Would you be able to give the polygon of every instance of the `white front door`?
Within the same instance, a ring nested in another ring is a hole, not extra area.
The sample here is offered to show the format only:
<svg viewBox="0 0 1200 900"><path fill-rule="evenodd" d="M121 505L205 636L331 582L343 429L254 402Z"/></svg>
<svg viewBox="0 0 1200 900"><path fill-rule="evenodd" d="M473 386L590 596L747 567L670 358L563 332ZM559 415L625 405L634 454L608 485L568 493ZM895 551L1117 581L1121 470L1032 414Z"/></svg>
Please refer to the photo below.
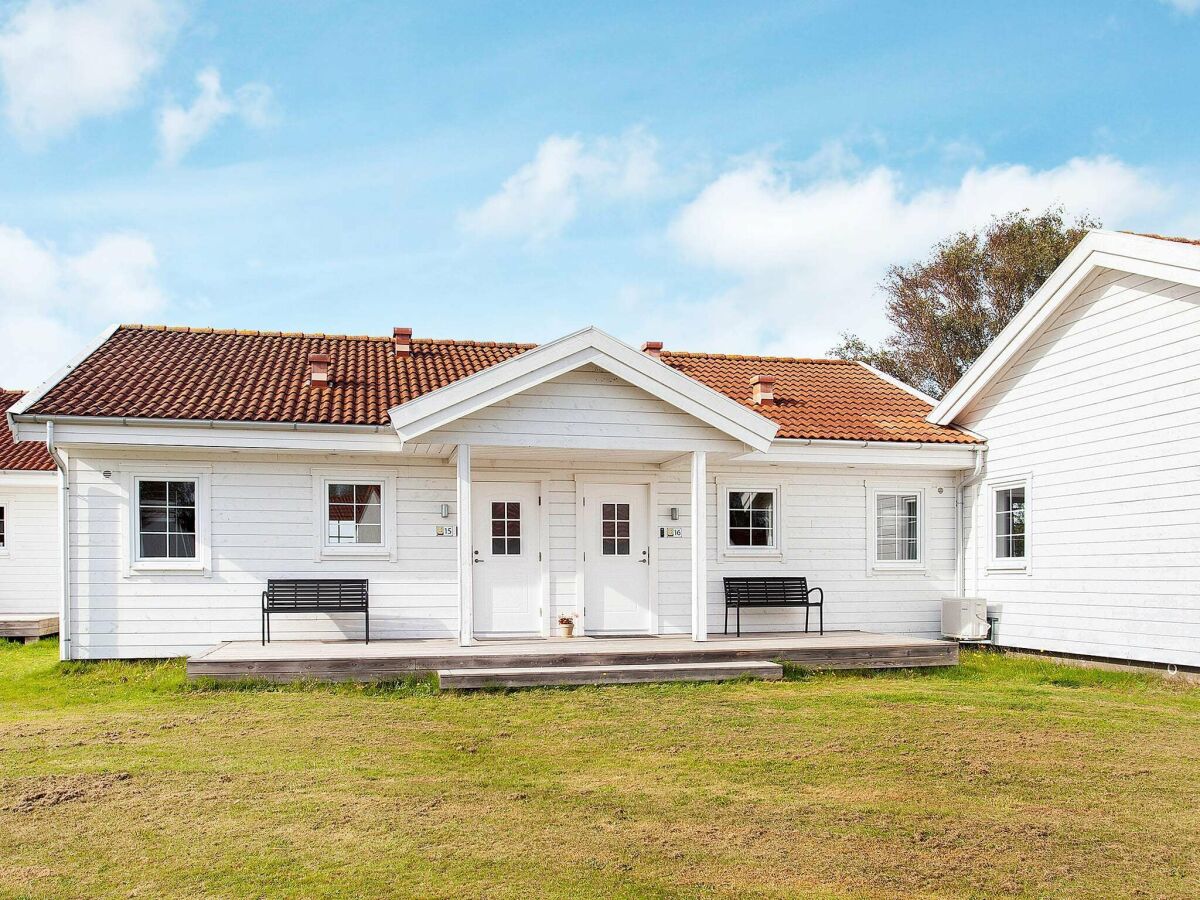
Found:
<svg viewBox="0 0 1200 900"><path fill-rule="evenodd" d="M650 575L648 517L649 489L646 485L604 484L593 483L583 485L584 495L582 533L584 552L585 585L584 626L588 634L645 634L650 632Z"/></svg>
<svg viewBox="0 0 1200 900"><path fill-rule="evenodd" d="M473 601L474 633L479 636L504 636L542 634L540 544L539 487L533 484L476 482L472 485L473 499L472 539Z"/></svg>

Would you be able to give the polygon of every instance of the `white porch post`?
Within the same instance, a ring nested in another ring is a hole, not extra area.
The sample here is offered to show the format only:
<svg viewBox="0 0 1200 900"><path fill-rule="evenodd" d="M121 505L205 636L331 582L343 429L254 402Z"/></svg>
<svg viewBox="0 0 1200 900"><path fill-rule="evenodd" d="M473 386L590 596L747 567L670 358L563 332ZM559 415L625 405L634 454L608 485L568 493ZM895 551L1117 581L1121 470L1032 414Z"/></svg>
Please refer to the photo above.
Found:
<svg viewBox="0 0 1200 900"><path fill-rule="evenodd" d="M707 506L706 451L693 451L691 455L691 494L692 528L691 553L692 561L691 584L692 614L692 640L697 641L708 641L707 610L707 542L706 538Z"/></svg>
<svg viewBox="0 0 1200 900"><path fill-rule="evenodd" d="M472 519L471 498L471 445L459 444L456 451L457 499L459 574L458 580L459 594L459 646L470 646L473 636L472 607L473 562L471 526Z"/></svg>

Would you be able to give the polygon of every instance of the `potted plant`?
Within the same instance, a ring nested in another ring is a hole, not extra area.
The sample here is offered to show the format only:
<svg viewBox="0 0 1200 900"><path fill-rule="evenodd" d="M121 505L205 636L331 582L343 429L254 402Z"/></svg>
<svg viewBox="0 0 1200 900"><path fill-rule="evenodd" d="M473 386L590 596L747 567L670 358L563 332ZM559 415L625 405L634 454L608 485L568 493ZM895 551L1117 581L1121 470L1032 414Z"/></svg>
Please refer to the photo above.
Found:
<svg viewBox="0 0 1200 900"><path fill-rule="evenodd" d="M558 632L560 637L574 637L575 620L573 615L563 615L558 618Z"/></svg>

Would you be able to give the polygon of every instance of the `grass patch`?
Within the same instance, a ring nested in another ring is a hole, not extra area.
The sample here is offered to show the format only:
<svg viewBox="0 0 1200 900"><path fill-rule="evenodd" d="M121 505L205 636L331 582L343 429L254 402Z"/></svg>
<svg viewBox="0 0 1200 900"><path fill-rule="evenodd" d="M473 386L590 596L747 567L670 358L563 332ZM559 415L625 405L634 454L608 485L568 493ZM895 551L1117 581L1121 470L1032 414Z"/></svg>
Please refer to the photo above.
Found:
<svg viewBox="0 0 1200 900"><path fill-rule="evenodd" d="M861 673L815 672L789 667L784 681L543 689L475 694L437 693L431 679L409 679L378 685L188 684L181 662L59 664L53 641L0 647L0 894L22 896L88 895L617 897L1194 896L1200 866L1200 691L1150 675L1076 668L1038 660L967 651L956 669Z"/></svg>

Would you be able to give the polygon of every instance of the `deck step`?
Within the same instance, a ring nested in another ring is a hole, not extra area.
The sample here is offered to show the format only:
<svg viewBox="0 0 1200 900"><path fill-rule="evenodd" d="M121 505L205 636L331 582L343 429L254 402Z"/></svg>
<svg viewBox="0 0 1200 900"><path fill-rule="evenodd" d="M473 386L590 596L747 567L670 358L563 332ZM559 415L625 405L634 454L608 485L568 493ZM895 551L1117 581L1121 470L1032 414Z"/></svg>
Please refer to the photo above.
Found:
<svg viewBox="0 0 1200 900"><path fill-rule="evenodd" d="M625 664L607 665L507 667L456 669L443 669L438 671L439 687L446 689L476 689L492 687L514 687L695 681L719 681L748 676L766 680L781 680L783 673L782 665L769 661L754 660L750 661L719 661L666 664Z"/></svg>
<svg viewBox="0 0 1200 900"><path fill-rule="evenodd" d="M9 638L23 639L26 644L36 641L40 638L59 634L59 619L57 615L16 613L0 613L0 639Z"/></svg>

